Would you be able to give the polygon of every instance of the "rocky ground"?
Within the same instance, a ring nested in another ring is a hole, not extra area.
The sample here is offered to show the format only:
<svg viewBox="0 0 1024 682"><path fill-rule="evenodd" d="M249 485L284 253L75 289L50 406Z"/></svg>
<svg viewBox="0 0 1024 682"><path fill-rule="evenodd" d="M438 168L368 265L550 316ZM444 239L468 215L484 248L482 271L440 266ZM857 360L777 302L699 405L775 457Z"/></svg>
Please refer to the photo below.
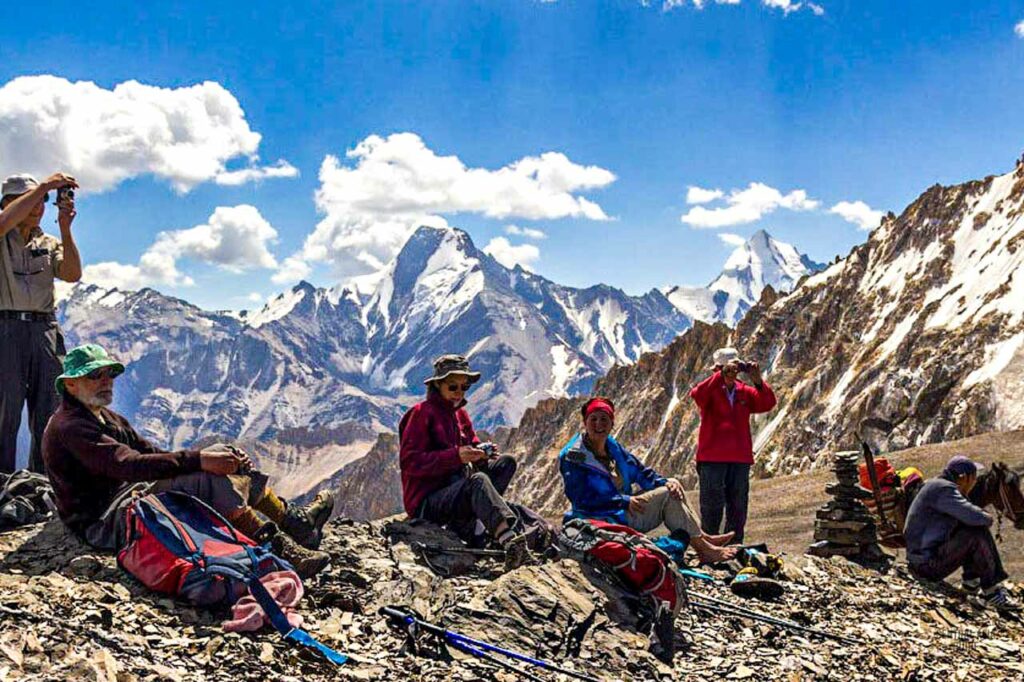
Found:
<svg viewBox="0 0 1024 682"><path fill-rule="evenodd" d="M326 643L350 654L352 661L337 670L285 644L272 631L249 636L222 633L220 615L193 609L149 593L118 569L112 557L94 555L64 533L56 521L0 534L0 680L95 680L106 682L137 680L513 680L521 678L457 653L452 663L401 654L402 639L376 612L384 604L410 605L427 618L474 637L556 662L603 680L878 680L1018 680L1024 678L1024 626L980 608L969 600L908 581L899 565L884 576L837 558L786 557L786 593L778 603L743 602L772 614L865 641L859 646L804 636L780 628L689 608L677 619L678 652L674 668L665 667L646 651L648 645L622 595L570 560L523 568L501 576L496 564L457 557L443 567L462 575L444 579L428 569L409 545L426 531L396 522L352 523L336 519L324 544L336 563L310 584L302 608L308 630ZM725 586L693 586L707 594L738 601ZM450 543L452 538L430 531L429 542ZM533 669L542 680L569 679Z"/></svg>

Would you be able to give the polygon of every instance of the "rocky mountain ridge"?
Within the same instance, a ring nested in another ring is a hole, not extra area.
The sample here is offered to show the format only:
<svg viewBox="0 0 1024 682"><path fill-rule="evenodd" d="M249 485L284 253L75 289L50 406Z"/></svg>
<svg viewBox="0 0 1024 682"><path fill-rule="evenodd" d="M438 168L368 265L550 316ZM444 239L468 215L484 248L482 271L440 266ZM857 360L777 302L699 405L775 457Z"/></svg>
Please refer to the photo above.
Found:
<svg viewBox="0 0 1024 682"><path fill-rule="evenodd" d="M780 401L775 411L753 420L757 475L772 475L828 466L828 452L855 447L857 425L867 415L885 418L893 426L880 445L894 449L1024 426L1024 279L1019 274L1024 257L1024 159L1010 173L949 187L932 186L898 216L889 213L865 243L824 271L805 279L793 292L782 297L769 287L735 329L699 324L660 352L646 354L630 367L616 367L596 383L594 393L610 396L617 404L617 435L629 448L659 470L693 479L692 461L699 416L687 393L709 370L711 354L716 347L734 344L745 357L760 362ZM513 483L515 494L554 515L563 509L556 459L559 446L579 428L578 399L545 400L526 412L518 428L504 433L503 443L530 473Z"/></svg>
<svg viewBox="0 0 1024 682"><path fill-rule="evenodd" d="M69 346L87 341L100 343L129 364L128 372L119 380L114 406L155 441L174 448L214 440L237 440L250 445L271 474L289 477L289 489L301 494L371 448L376 433L392 431L405 407L417 400L434 357L454 349L468 353L485 378L474 390L475 418L481 427L515 423L525 408L544 398L586 392L595 378L615 365L630 364L644 353L663 347L692 324L660 290L633 297L611 286L565 287L518 267L508 269L477 248L466 233L456 229L423 227L415 232L368 296L347 288L319 289L303 281L256 311L208 311L148 288L128 293L87 284L75 285L57 309ZM331 442L290 444L278 434L304 430L307 442L315 433L332 434ZM762 269L756 275L775 277L779 268Z"/></svg>

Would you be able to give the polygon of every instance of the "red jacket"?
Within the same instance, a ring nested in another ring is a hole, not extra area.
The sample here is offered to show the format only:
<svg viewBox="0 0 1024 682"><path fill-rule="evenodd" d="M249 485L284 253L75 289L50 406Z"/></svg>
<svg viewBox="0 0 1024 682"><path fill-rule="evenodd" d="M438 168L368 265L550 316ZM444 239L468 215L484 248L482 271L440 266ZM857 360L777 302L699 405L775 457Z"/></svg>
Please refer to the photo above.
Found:
<svg viewBox="0 0 1024 682"><path fill-rule="evenodd" d="M460 405L457 409L437 393L431 392L427 399L417 404L404 415L399 425L400 447L400 465L404 506L409 517L414 516L425 497L449 483L453 476L464 466L458 454L459 446L480 444L480 440L476 435L468 414Z"/></svg>
<svg viewBox="0 0 1024 682"><path fill-rule="evenodd" d="M697 462L717 462L753 464L753 452L749 418L751 414L769 412L776 404L776 397L767 383L763 382L760 389L736 380L734 403L730 405L725 388L724 379L719 371L715 371L711 376L698 384L689 392L700 410L701 418L696 458Z"/></svg>

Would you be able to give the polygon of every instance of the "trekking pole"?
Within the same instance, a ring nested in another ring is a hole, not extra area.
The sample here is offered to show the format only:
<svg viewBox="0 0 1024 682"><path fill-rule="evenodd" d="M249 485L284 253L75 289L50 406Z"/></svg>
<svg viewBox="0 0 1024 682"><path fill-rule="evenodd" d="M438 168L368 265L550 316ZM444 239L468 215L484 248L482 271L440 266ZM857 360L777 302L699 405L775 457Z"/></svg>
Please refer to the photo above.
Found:
<svg viewBox="0 0 1024 682"><path fill-rule="evenodd" d="M861 645L866 643L862 640L831 633L827 631L801 625L795 622L767 615L739 605L698 592L694 590L689 590L690 600L695 606L715 612L742 617L774 625L796 631L833 639L848 644Z"/></svg>
<svg viewBox="0 0 1024 682"><path fill-rule="evenodd" d="M443 554L465 554L477 556L503 558L505 555L505 550L463 547L448 547L437 545L431 545L420 542L414 542L412 546L415 550Z"/></svg>
<svg viewBox="0 0 1024 682"><path fill-rule="evenodd" d="M380 614L388 617L395 623L400 624L405 627L416 626L424 631L439 637L464 651L470 649L469 653L476 655L492 652L544 669L588 682L600 682L597 678L557 666L541 659L537 659L517 652L501 648L483 641L477 640L425 621L406 611L393 607L384 606L379 610ZM513 667L519 674L530 675ZM479 656L483 658L492 658L487 656Z"/></svg>

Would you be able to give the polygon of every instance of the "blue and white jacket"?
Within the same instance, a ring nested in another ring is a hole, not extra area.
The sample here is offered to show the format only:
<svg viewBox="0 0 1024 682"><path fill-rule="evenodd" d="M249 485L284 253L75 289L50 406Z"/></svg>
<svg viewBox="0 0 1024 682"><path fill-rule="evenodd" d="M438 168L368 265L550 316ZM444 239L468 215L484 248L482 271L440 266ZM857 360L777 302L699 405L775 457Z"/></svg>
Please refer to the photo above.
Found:
<svg viewBox="0 0 1024 682"><path fill-rule="evenodd" d="M559 456L559 467L566 494L573 508L564 515L564 521L576 518L592 518L626 525L626 513L634 485L645 491L665 485L668 479L643 464L611 436L607 439L606 448L623 480L622 489L617 488L611 474L585 445L581 434L577 434L562 450Z"/></svg>

